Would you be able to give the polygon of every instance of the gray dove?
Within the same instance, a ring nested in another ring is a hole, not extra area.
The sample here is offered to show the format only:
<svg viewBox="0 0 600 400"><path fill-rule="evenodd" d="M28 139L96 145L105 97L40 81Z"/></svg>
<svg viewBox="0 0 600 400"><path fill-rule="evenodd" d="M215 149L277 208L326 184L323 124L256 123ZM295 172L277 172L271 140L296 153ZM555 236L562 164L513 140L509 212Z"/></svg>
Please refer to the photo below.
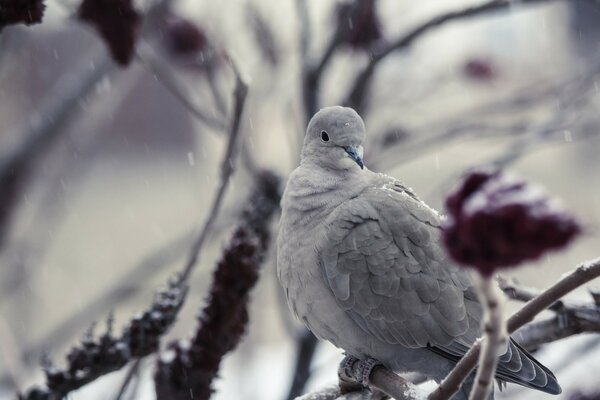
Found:
<svg viewBox="0 0 600 400"><path fill-rule="evenodd" d="M359 361L364 384L374 366L379 363L398 373L416 372L436 381L443 379L481 334L482 310L469 272L456 266L443 251L440 234L441 216L417 197L412 190L390 176L370 171L363 163L363 145L366 129L361 117L352 109L337 106L321 109L309 122L303 146L300 164L290 176L281 202L282 212L278 242L278 276L292 311L318 338L329 341L346 352L346 362ZM552 394L560 393L561 389L554 375L511 339L498 363L496 378L501 382L511 382ZM453 399L467 399L472 383L471 376Z"/></svg>

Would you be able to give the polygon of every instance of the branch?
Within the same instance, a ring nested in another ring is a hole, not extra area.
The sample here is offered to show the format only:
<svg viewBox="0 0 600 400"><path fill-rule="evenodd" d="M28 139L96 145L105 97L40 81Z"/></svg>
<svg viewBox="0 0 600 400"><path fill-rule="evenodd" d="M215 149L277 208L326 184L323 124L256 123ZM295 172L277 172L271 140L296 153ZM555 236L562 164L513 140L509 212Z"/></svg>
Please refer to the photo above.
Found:
<svg viewBox="0 0 600 400"><path fill-rule="evenodd" d="M208 113L203 110L189 98L186 88L180 83L170 67L154 50L148 43L140 42L137 49L137 56L156 76L173 95L199 120L210 127L221 131L225 126L222 120Z"/></svg>
<svg viewBox="0 0 600 400"><path fill-rule="evenodd" d="M292 400L299 396L303 392L307 382L311 375L310 367L318 344L318 340L307 328L302 328L302 332L297 335L296 344L296 358L293 375L292 376L292 383L289 391L287 397L288 400Z"/></svg>
<svg viewBox="0 0 600 400"><path fill-rule="evenodd" d="M132 360L146 356L158 350L161 337L166 333L173 324L184 301L188 288L186 283L179 278L170 281L167 289L159 292L152 304L143 314L133 317L120 336L115 338L112 333L112 318L109 317L107 331L96 340L92 337L91 332L83 339L81 344L72 348L67 357L68 365L65 369L54 368L51 364L45 367L47 388L33 388L23 395L19 395L19 400L60 400L69 393L78 389L104 375L120 369Z"/></svg>
<svg viewBox="0 0 600 400"><path fill-rule="evenodd" d="M478 5L465 8L461 10L451 11L437 16L415 27L387 46L382 48L374 47L371 52L372 56L371 60L361 73L357 77L351 90L344 104L355 109L360 114L362 114L367 97L367 90L378 65L382 61L389 55L395 51L409 47L415 41L428 32L444 25L447 23L468 18L492 13L509 9L509 7L516 4L510 0L491 0ZM521 0L518 4L548 2L553 0Z"/></svg>
<svg viewBox="0 0 600 400"><path fill-rule="evenodd" d="M524 326L515 332L514 337L522 346L531 351L536 350L539 346L582 333L600 333L600 307L589 304L575 307L574 308L568 307L564 310L559 312L555 316L539 321L533 322Z"/></svg>
<svg viewBox="0 0 600 400"><path fill-rule="evenodd" d="M228 144L221 165L221 177L218 189L215 193L208 215L201 231L192 246L188 260L184 268L181 276L183 280L187 280L198 260L200 250L207 237L210 230L219 212L234 166L234 159L237 152L237 140L239 136L241 118L243 111L248 90L248 85L245 80L241 75L234 61L230 58L231 65L236 77L236 86L234 92L234 106L228 139Z"/></svg>
<svg viewBox="0 0 600 400"><path fill-rule="evenodd" d="M96 83L115 68L114 64L105 54L103 49L99 54L92 56L93 62L86 61L77 66L75 70L64 74L44 99L38 110L28 116L26 125L21 127L17 133L11 134L24 140L9 154L0 159L0 191L4 200L0 203L0 247L4 240L9 227L12 212L17 203L21 189L30 176L32 170L45 151L60 137L68 131L63 127L79 109L77 102L95 87Z"/></svg>
<svg viewBox="0 0 600 400"><path fill-rule="evenodd" d="M336 51L343 42L351 29L350 23L338 23L336 29L319 60L312 64L308 59L309 35L310 29L306 4L306 0L297 0L297 4L299 12L302 28L301 37L301 51L304 58L302 72L303 85L304 113L306 118L306 122L316 113L318 106L318 95L320 82L323 72L331 60ZM354 0L353 4L347 8L345 15L340 18L341 21L346 21L351 18L353 14L365 4L375 0Z"/></svg>
<svg viewBox="0 0 600 400"><path fill-rule="evenodd" d="M536 297L527 303L518 311L511 316L507 322L507 330L509 334L514 332L521 327L532 320L537 315L549 307L562 297L571 291L600 276L600 258L582 264L582 265L545 290ZM476 365L481 346L480 342L474 344L471 348L456 365L447 377L443 380L435 391L430 394L428 400L445 400L450 398L453 394L457 392L465 378L469 375Z"/></svg>
<svg viewBox="0 0 600 400"><path fill-rule="evenodd" d="M503 316L502 298L498 294L498 290L495 286L495 281L489 276L481 276L478 286L479 290L479 296L485 312L484 321L485 333L482 348L479 359L479 366L472 390L469 397L470 400L482 400L487 399L493 388L493 380L496 368L498 350L503 343L505 344L507 340L506 327L504 323Z"/></svg>

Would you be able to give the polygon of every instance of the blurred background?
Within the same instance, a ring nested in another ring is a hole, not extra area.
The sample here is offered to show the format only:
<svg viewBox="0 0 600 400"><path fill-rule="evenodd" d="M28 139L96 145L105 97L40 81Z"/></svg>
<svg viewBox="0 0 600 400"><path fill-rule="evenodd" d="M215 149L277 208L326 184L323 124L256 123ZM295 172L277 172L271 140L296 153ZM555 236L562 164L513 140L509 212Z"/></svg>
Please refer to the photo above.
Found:
<svg viewBox="0 0 600 400"><path fill-rule="evenodd" d="M25 148L23 174L1 182L0 213L0 398L12 399L16 389L44 381L39 362L45 353L60 366L69 347L80 339L96 320L100 332L108 313L114 312L116 329L149 304L156 289L181 267L194 234L200 229L220 177L219 164L226 146L235 77L223 56L230 54L249 81L249 93L241 122L242 150L225 201L193 276L189 298L167 339L189 337L211 280L212 270L252 187L252 168L268 168L284 178L297 166L305 125L311 114L323 105L350 104L362 114L369 132L365 162L371 169L393 175L415 190L429 204L441 210L445 193L467 167L497 161L556 195L586 224L586 234L568 249L511 273L525 285L543 289L580 262L600 256L600 5L585 1L513 2L503 10L454 20L432 29L377 62L367 90L354 99L349 95L376 53L435 16L481 3L463 0L390 0L362 1L362 9L348 17L350 3L331 0L230 0L217 2L178 0L152 33L142 34L134 60L126 68L113 64L99 35L75 18L78 0L48 0L43 24L31 27L9 26L0 33L0 165ZM225 359L214 399L286 399L290 390L302 328L290 315L277 283L274 245L271 249L252 297L249 331L238 349ZM542 348L536 356L556 373L564 389L562 398L598 383L590 376L600 368L600 337L589 334L573 337ZM327 343L320 343L312 360L306 392L334 382L341 352ZM71 399L114 399L125 370L109 374L71 395ZM135 398L154 399L151 377L154 359L144 360ZM322 59L341 25L346 27L314 86L306 71ZM498 398L525 398L519 388L512 386ZM544 399L550 396L529 391L526 399ZM585 288L571 296L588 302Z"/></svg>

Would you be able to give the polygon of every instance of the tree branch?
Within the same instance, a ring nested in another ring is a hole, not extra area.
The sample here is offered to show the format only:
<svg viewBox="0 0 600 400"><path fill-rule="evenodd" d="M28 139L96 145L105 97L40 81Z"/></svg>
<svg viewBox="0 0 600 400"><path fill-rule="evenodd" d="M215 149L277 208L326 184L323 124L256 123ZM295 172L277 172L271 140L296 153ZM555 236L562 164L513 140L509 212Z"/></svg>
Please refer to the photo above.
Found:
<svg viewBox="0 0 600 400"><path fill-rule="evenodd" d="M303 86L304 114L307 122L316 112L318 108L318 95L320 82L323 72L331 60L336 51L343 42L350 31L350 24L346 23L338 23L335 31L325 48L323 53L318 61L311 63L308 58L308 51L310 38L309 33L310 29L306 4L306 0L298 0L297 4L302 27L301 36L301 49L303 57L302 79ZM362 5L375 0L354 0L353 4L347 9L345 15L340 18L341 21L347 21Z"/></svg>
<svg viewBox="0 0 600 400"><path fill-rule="evenodd" d="M580 266L557 282L545 290L536 297L527 303L518 311L511 316L507 322L507 330L509 335L530 321L537 315L549 307L566 294L578 287L600 276L600 258L584 263ZM469 375L476 365L481 346L481 342L476 342L457 364L447 377L443 380L435 391L430 394L428 400L445 400L450 398L453 394L457 392L465 378Z"/></svg>
<svg viewBox="0 0 600 400"><path fill-rule="evenodd" d="M0 204L0 247L4 240L8 230L12 213L19 197L20 190L28 179L34 166L46 150L50 146L63 134L67 131L64 126L71 117L79 110L77 102L84 96L107 74L115 68L115 64L110 60L103 51L91 57L94 61L86 61L77 66L75 71L69 72L63 75L43 101L39 109L28 116L26 124L13 135L24 140L9 154L0 159L0 191L4 199Z"/></svg>
<svg viewBox="0 0 600 400"><path fill-rule="evenodd" d="M168 90L198 119L210 127L221 131L225 126L222 120L204 111L190 99L186 89L180 83L168 64L164 62L161 58L148 43L140 42L137 49L137 55L147 68L152 71Z"/></svg>
<svg viewBox="0 0 600 400"><path fill-rule="evenodd" d="M224 195L234 169L234 158L237 152L237 140L239 136L241 119L248 90L248 85L245 78L243 78L234 61L230 57L230 62L236 78L236 86L234 92L234 106L228 138L228 144L221 165L221 177L218 189L215 193L208 215L201 231L192 246L188 260L185 265L181 276L183 280L187 280L198 260L200 250L207 237L221 207L223 201Z"/></svg>
<svg viewBox="0 0 600 400"><path fill-rule="evenodd" d="M479 296L485 313L484 318L484 337L479 359L479 366L472 390L469 397L470 400L486 400L493 387L493 381L496 368L498 349L507 340L506 327L503 318L503 300L499 295L495 282L490 276L481 276L478 284L479 292Z"/></svg>

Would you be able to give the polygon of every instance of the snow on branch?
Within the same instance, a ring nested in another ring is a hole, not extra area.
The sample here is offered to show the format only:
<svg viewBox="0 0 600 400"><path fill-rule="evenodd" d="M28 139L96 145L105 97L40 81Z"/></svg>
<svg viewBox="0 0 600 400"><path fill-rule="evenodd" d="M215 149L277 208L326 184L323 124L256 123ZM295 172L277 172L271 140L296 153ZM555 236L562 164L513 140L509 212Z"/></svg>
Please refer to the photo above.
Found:
<svg viewBox="0 0 600 400"><path fill-rule="evenodd" d="M188 286L184 281L177 277L170 281L166 289L158 292L155 299L150 307L140 315L134 316L129 322L120 336L114 336L112 332L112 319L109 318L106 332L96 339L91 332L85 337L80 344L72 348L67 357L67 366L63 368L57 368L49 364L44 367L46 376L46 388L34 387L18 397L21 400L59 400L72 391L76 390L102 376L119 369L126 365L129 361L146 356L158 350L161 337L168 331L175 321L187 293Z"/></svg>

